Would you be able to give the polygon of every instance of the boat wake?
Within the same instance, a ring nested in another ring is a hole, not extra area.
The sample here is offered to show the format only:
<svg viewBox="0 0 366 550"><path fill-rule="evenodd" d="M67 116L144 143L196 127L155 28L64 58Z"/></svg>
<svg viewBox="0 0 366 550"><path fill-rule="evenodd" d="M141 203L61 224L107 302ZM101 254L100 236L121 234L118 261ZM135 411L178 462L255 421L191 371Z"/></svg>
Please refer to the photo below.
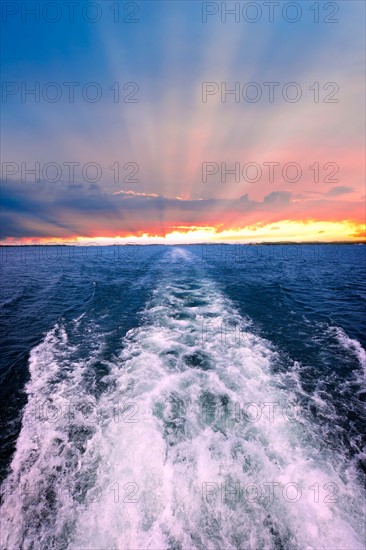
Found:
<svg viewBox="0 0 366 550"><path fill-rule="evenodd" d="M141 314L140 326L126 334L121 350L112 362L102 359L106 341L95 320L82 317L69 324L60 321L31 354L29 366L31 378L27 386L28 401L10 472L3 486L1 545L5 549L160 549L238 549L245 548L292 549L363 549L364 526L363 493L354 468L337 449L325 449L307 415L303 415L295 386L282 374L272 368L280 358L271 343L256 335L252 321L239 315L233 304L206 274L204 265L184 249L171 249L155 267L161 280Z"/></svg>

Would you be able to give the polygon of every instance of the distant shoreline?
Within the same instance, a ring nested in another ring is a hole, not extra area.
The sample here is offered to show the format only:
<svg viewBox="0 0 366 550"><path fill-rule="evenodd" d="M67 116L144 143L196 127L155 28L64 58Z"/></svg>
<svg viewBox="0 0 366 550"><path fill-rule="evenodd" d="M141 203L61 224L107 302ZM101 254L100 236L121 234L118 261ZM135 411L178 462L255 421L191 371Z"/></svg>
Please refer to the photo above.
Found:
<svg viewBox="0 0 366 550"><path fill-rule="evenodd" d="M219 245L232 246L236 245L247 246L263 246L300 245L304 246L311 245L365 245L366 241L330 241L326 242L318 241L305 242L289 241L246 243L234 242L236 243L218 242L186 243L133 243L135 242L127 243L101 244L90 241L90 243L72 243L64 244L66 243L52 244L27 244L23 243L17 244L0 244L0 248L36 247L42 247L46 248L55 247L86 246L106 247L117 246L170 246L186 246Z"/></svg>

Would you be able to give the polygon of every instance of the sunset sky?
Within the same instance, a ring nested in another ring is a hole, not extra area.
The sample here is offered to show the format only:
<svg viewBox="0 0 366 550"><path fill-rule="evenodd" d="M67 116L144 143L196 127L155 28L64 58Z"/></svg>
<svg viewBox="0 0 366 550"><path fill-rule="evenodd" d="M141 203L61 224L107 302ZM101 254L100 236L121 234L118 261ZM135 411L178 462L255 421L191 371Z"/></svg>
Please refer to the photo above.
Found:
<svg viewBox="0 0 366 550"><path fill-rule="evenodd" d="M319 22L314 22L313 2L298 2L302 12L299 21L289 22L297 16L290 8L284 15L282 1L271 23L265 3L259 2L262 15L256 23L234 15L220 13L221 2L177 1L105 2L86 7L91 2L79 2L72 19L61 1L60 14L51 8L36 21L35 16L21 11L25 7L34 8L34 2L8 2L2 25L2 208L1 241L7 243L90 241L106 244L113 242L223 242L361 240L365 229L364 97L365 3L349 0L331 4L340 7L336 15L320 1ZM254 11L246 11L248 19L256 17ZM275 82L271 99L269 82ZM34 88L37 95L24 93ZM225 95L225 88L237 93ZM231 10L236 2L225 3ZM70 101L72 86L75 101Z"/></svg>

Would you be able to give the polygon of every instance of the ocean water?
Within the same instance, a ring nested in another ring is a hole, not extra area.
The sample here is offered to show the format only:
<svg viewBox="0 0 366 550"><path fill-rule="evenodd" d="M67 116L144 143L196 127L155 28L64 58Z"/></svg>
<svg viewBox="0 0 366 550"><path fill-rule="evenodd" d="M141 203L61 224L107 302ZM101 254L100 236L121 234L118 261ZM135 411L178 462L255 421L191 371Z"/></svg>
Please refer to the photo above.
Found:
<svg viewBox="0 0 366 550"><path fill-rule="evenodd" d="M366 394L365 245L202 245L169 247L132 245L108 247L14 247L1 250L2 287L0 296L2 339L0 377L1 387L1 549L139 550L324 549L354 550L365 548Z"/></svg>

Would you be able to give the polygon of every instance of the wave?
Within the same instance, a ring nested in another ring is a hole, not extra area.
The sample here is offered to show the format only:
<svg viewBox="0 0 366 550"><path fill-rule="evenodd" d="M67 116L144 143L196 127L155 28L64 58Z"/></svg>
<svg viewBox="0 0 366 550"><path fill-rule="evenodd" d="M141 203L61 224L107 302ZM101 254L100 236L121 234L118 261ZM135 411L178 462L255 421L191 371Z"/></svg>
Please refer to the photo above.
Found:
<svg viewBox="0 0 366 550"><path fill-rule="evenodd" d="M339 327L332 327L332 329L339 342L343 347L345 349L352 352L357 358L361 367L363 368L366 377L366 352L359 341L355 339L349 337L343 329Z"/></svg>
<svg viewBox="0 0 366 550"><path fill-rule="evenodd" d="M354 470L339 451L325 449L317 442L316 431L302 412L297 396L285 374L274 374L272 367L278 359L278 353L270 342L258 336L251 320L240 316L233 304L206 275L204 265L186 250L176 248L168 251L156 267L160 282L141 314L140 326L125 335L121 353L111 362L102 361L105 339L92 322L80 318L68 328L60 322L31 353L30 366L31 379L27 387L28 401L10 472L4 486L2 544L4 548L149 549L329 548L352 549L363 548L363 493ZM72 336L75 330L92 340L89 356L81 358L80 343ZM106 391L96 391L101 384Z"/></svg>

